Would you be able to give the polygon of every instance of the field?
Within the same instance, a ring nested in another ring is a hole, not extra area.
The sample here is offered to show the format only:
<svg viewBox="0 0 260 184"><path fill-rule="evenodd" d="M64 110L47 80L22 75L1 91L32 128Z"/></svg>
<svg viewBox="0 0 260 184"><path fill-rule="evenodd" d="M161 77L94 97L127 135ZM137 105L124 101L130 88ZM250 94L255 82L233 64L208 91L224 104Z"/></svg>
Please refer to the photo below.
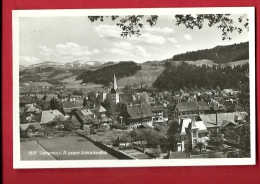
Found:
<svg viewBox="0 0 260 184"><path fill-rule="evenodd" d="M133 85L134 84L139 83L137 84L144 83L144 87L146 85L151 85L162 72L164 69L165 68L161 65L156 66L152 66L152 64L148 63L144 64L142 64L142 69L139 71L134 75L130 77L123 78L117 81L117 83L119 87L123 87L127 84Z"/></svg>
<svg viewBox="0 0 260 184"><path fill-rule="evenodd" d="M118 159L108 154L104 151L86 139L83 138L75 135L70 135L68 136L62 137L40 138L39 138L38 142L46 151L50 153L51 152L54 157L59 160L104 160L111 160ZM32 148L27 148L28 151Z"/></svg>
<svg viewBox="0 0 260 184"><path fill-rule="evenodd" d="M75 80L76 76L72 76L72 77L67 78L63 80L61 80L61 82L66 83L66 88L82 89L82 90L86 89L84 90L92 90L99 89L103 88L103 85L99 84L89 83L84 86L81 84L81 80Z"/></svg>

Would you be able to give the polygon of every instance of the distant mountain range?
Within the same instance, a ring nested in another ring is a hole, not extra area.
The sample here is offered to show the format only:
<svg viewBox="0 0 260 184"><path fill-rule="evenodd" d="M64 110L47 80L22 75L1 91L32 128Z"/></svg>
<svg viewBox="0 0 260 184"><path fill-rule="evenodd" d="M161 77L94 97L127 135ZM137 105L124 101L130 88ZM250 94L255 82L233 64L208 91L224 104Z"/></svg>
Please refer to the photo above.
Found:
<svg viewBox="0 0 260 184"><path fill-rule="evenodd" d="M55 62L51 61L47 61L40 63L29 65L30 66L19 65L19 69L22 70L28 68L26 69L41 67L49 67L66 68L83 68L91 66L100 66L107 63L108 62L100 61L93 61L80 60L76 61L64 63Z"/></svg>

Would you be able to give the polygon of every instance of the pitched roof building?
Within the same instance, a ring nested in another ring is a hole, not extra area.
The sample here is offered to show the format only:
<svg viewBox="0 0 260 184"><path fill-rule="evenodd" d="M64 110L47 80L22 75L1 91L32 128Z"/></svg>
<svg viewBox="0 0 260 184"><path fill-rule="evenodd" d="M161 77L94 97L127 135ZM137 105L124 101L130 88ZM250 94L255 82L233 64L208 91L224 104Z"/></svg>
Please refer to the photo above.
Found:
<svg viewBox="0 0 260 184"><path fill-rule="evenodd" d="M56 110L45 110L47 111L42 111L42 114L40 123L41 125L46 124L48 124L52 122L56 116L60 115L63 116L63 115L60 111Z"/></svg>
<svg viewBox="0 0 260 184"><path fill-rule="evenodd" d="M143 124L141 123L151 124L152 122L152 118L153 114L151 110L144 104L129 104L131 105L127 105L125 112L121 112L119 116L120 119L122 116L123 123L124 121L127 125L138 124Z"/></svg>

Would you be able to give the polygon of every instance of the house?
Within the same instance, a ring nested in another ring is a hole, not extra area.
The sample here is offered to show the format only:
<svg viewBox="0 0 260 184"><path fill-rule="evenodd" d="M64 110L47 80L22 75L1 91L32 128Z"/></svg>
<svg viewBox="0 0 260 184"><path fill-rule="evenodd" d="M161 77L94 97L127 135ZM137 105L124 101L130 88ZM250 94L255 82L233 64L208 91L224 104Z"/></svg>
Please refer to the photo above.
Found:
<svg viewBox="0 0 260 184"><path fill-rule="evenodd" d="M156 122L154 121L159 122L164 122L163 116L163 112L164 110L162 106L151 106L150 108L153 114L153 121Z"/></svg>
<svg viewBox="0 0 260 184"><path fill-rule="evenodd" d="M206 148L208 137L208 131L206 127L203 122L204 121L196 121L195 119L187 118L180 118L178 126L177 131L174 135L174 138L176 143L175 148L176 146L177 151L188 151L196 147L198 143L198 142L202 142Z"/></svg>
<svg viewBox="0 0 260 184"><path fill-rule="evenodd" d="M62 106L62 111L65 115L69 115L73 109L83 108L82 107L84 106L81 104L75 103L68 101L63 101L61 102Z"/></svg>
<svg viewBox="0 0 260 184"><path fill-rule="evenodd" d="M81 128L82 124L78 121L76 117L74 115L72 116L70 121L73 127L73 129L77 129Z"/></svg>
<svg viewBox="0 0 260 184"><path fill-rule="evenodd" d="M170 109L170 113L174 114L173 115L173 118L179 119L179 118L187 116L185 117L187 117L191 115L202 114L206 114L210 112L210 108L209 108L208 104L202 101L195 101L193 102L181 102L177 104L176 105L173 109Z"/></svg>
<svg viewBox="0 0 260 184"><path fill-rule="evenodd" d="M81 129L84 125L90 125L94 123L95 121L94 117L93 116L93 115L90 110L87 109L81 110L78 109L74 111L73 116L75 116L75 117L81 125Z"/></svg>
<svg viewBox="0 0 260 184"><path fill-rule="evenodd" d="M36 122L32 123L20 124L20 137L33 137L36 131L38 131L41 127L39 122Z"/></svg>
<svg viewBox="0 0 260 184"><path fill-rule="evenodd" d="M36 104L36 103L38 100L36 96L35 96L25 95L27 96L23 96L19 98L19 103L20 107L31 106L37 105Z"/></svg>
<svg viewBox="0 0 260 184"><path fill-rule="evenodd" d="M106 113L106 109L101 105L97 105L99 106L96 106L92 109L90 109L91 112L94 116L94 118L100 119L102 115Z"/></svg>
<svg viewBox="0 0 260 184"><path fill-rule="evenodd" d="M207 129L209 132L209 136L214 133L214 132L223 134L226 128L231 127L229 126L234 126L241 120L242 120L246 113L241 113L235 112L237 113L224 113L206 114L202 114L196 119L203 121L203 122L207 128Z"/></svg>
<svg viewBox="0 0 260 184"><path fill-rule="evenodd" d="M149 108L144 104L129 104L131 105L127 105L125 111L121 112L118 117L119 117L120 121L126 123L126 125L130 126L130 128L134 125L148 124L148 125L152 126L152 121L153 113L150 108Z"/></svg>
<svg viewBox="0 0 260 184"><path fill-rule="evenodd" d="M65 117L64 116L60 111L56 110L45 110L41 112L43 113L42 114L40 124L41 125L43 126L50 125L56 116L61 116Z"/></svg>
<svg viewBox="0 0 260 184"><path fill-rule="evenodd" d="M61 92L58 94L58 99L62 101L69 101L71 95L67 93Z"/></svg>

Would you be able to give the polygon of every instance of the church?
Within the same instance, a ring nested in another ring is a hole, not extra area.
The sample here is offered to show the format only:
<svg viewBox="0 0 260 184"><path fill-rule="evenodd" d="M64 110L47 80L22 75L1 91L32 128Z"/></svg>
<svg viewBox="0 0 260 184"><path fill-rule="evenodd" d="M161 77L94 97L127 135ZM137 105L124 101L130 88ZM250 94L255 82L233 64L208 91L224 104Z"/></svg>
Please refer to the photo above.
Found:
<svg viewBox="0 0 260 184"><path fill-rule="evenodd" d="M114 73L113 83L113 87L111 89L111 98L116 104L119 103L119 95L117 85L117 83L116 78Z"/></svg>

